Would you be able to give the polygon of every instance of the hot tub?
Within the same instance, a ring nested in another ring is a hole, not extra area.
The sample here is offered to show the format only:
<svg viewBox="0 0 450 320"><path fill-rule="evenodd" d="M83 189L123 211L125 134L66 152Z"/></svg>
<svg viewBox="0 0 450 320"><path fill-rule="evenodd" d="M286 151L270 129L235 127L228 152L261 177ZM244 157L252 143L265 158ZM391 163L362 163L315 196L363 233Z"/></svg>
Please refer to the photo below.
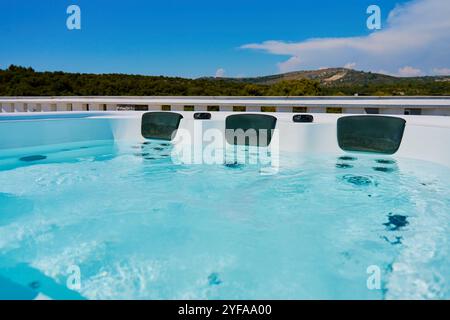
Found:
<svg viewBox="0 0 450 320"><path fill-rule="evenodd" d="M402 298L449 299L450 295L447 279L450 275L450 221L448 214L450 207L450 118L426 116L395 116L391 117L318 114L297 116L287 113L214 113L174 112L171 119L142 112L59 113L0 115L0 288L9 288L0 298L105 299L398 299ZM248 139L241 143L227 137L227 129L256 129L257 144Z"/></svg>

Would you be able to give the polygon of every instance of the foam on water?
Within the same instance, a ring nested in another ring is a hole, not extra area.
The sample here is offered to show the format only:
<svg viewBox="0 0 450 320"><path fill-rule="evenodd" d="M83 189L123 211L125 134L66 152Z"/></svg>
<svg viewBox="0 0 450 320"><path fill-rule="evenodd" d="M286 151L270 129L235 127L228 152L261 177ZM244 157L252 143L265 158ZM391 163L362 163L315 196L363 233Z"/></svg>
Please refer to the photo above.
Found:
<svg viewBox="0 0 450 320"><path fill-rule="evenodd" d="M66 145L50 152L25 153L0 159L0 274L4 265L27 264L62 285L66 284L68 266L77 265L81 271L81 295L93 299L261 299L344 298L367 299L400 298L450 298L449 287L445 280L450 276L450 229L448 215L450 207L450 169L428 163L402 159L396 161L378 156L281 154L281 168L276 173L265 167L237 162L213 165L173 164L170 157L171 145L154 141L145 144L99 145L83 147ZM372 291L367 288L367 268L374 265L381 269L381 289ZM36 156L34 161L21 161L20 158Z"/></svg>

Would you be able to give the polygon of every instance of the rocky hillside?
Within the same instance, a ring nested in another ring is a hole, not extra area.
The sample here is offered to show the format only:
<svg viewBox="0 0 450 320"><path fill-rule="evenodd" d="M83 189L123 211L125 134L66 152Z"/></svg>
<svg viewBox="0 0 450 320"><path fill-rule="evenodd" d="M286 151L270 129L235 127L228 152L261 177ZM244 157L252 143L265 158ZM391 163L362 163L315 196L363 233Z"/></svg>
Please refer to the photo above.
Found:
<svg viewBox="0 0 450 320"><path fill-rule="evenodd" d="M271 85L286 80L298 80L302 79L317 80L324 86L338 86L338 87L347 85L351 86L358 85L358 86L372 84L395 84L407 81L422 81L428 83L433 82L450 81L450 76L418 77L412 77L405 78L376 73L360 71L343 68L329 68L327 69L305 71L299 71L281 74L265 76L260 77L235 79L229 78L221 79L224 80L237 81L247 83Z"/></svg>

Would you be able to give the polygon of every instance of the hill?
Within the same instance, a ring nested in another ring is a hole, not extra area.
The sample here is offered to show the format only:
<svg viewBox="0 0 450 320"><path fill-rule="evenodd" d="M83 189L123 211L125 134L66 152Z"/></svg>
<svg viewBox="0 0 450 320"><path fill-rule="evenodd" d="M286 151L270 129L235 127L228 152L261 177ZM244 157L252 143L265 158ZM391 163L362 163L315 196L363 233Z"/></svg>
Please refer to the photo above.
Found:
<svg viewBox="0 0 450 320"><path fill-rule="evenodd" d="M269 76L250 78L208 78L190 79L175 77L133 75L121 74L88 74L57 72L36 72L34 69L11 65L7 70L0 70L0 96L154 96L304 96L363 95L380 96L391 95L422 96L426 95L435 96L450 95L450 77L430 77L402 78L386 75L340 68L336 68L308 71L301 71Z"/></svg>
<svg viewBox="0 0 450 320"><path fill-rule="evenodd" d="M318 70L298 71L281 74L247 78L218 78L222 80L238 81L246 83L260 84L269 85L283 81L290 80L295 80L306 79L319 81L321 85L333 87L333 86L354 85L387 84L393 84L405 82L417 81L425 83L432 82L450 81L450 76L403 77L397 77L378 73L366 72L343 68L327 68Z"/></svg>
<svg viewBox="0 0 450 320"><path fill-rule="evenodd" d="M435 96L450 95L450 76L399 77L377 73L367 72L343 68L328 68L326 69L303 71L299 71L281 74L249 78L214 78L217 80L243 83L257 85L273 86L288 81L294 81L305 80L318 82L322 95L354 95L356 94L366 96L422 96L426 95Z"/></svg>

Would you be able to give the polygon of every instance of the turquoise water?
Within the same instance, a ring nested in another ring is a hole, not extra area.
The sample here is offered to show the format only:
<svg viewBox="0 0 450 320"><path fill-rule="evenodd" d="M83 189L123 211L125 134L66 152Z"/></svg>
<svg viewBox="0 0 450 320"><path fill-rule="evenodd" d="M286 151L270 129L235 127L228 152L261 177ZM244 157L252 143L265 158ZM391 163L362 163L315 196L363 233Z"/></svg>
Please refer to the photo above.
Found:
<svg viewBox="0 0 450 320"><path fill-rule="evenodd" d="M448 279L450 275L450 169L429 163L402 159L396 161L386 156L281 154L279 171L268 175L266 165L232 163L212 165L173 164L170 156L171 146L160 142L114 144L100 141L95 143L58 146L0 157L0 275L57 298L122 299L385 299L412 298L450 298ZM68 269L76 265L80 271L80 286L74 293L66 289ZM367 269L373 265L380 270L380 287L369 289Z"/></svg>

